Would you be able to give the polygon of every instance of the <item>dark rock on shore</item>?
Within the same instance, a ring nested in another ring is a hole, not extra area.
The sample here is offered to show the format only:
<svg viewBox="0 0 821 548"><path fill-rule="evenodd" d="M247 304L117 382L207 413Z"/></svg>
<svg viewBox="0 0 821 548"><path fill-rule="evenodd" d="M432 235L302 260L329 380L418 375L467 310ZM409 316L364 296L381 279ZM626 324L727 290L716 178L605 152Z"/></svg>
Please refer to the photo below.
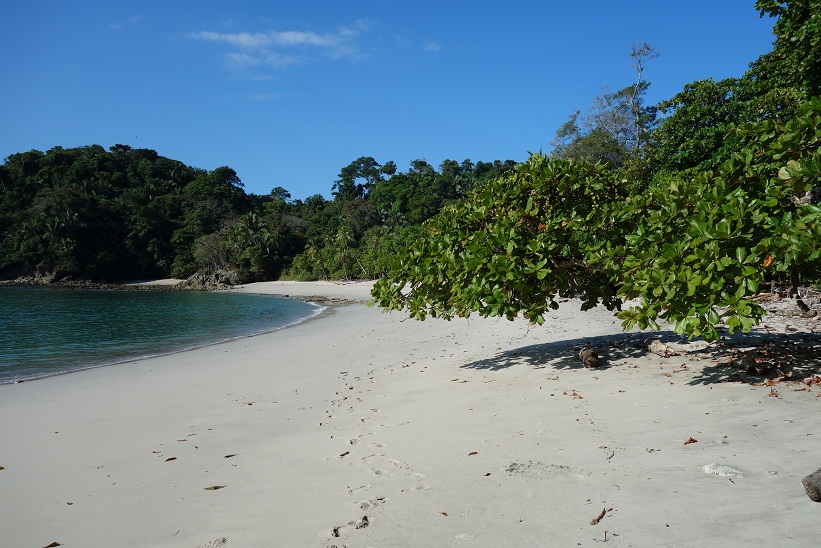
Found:
<svg viewBox="0 0 821 548"><path fill-rule="evenodd" d="M173 286L175 290L205 291L228 290L239 283L239 277L237 272L220 270L210 273L198 273L191 276L187 279Z"/></svg>

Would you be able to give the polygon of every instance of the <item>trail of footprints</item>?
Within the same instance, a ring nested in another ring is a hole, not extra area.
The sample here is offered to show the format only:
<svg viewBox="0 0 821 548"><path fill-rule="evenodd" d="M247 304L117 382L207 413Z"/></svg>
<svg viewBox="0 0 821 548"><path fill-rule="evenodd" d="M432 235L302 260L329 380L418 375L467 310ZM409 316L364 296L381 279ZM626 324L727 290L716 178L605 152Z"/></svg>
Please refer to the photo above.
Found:
<svg viewBox="0 0 821 548"><path fill-rule="evenodd" d="M425 476L417 472L406 462L394 458L385 451L387 444L374 440L377 428L393 428L390 424L379 423L380 409L367 407L363 398L369 390L366 385L374 383L375 371L370 371L363 377L347 378L347 372L340 372L345 385L330 402L331 406L325 413L327 422L319 426L333 426L334 433L330 437L345 444L338 454L324 460L339 459L348 459L351 466L362 467L373 476L372 482L348 488L348 493L352 498L352 503L359 515L343 524L333 526L328 544L329 548L342 548L345 544L335 544L342 538L356 531L370 526L375 516L390 499L382 493L393 488L398 494L416 492L430 489L424 482ZM349 431L358 429L364 432L351 437ZM337 418L344 426L335 424ZM368 496L377 493L375 497Z"/></svg>

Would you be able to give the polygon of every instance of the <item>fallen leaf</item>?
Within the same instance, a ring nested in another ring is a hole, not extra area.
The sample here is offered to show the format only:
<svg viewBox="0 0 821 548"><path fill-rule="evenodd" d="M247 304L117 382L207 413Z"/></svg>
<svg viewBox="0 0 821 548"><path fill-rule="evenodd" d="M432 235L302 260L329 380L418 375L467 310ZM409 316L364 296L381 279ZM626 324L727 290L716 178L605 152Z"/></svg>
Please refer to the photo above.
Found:
<svg viewBox="0 0 821 548"><path fill-rule="evenodd" d="M684 445L695 443L697 443L697 440L692 437L689 437L687 441L684 442Z"/></svg>
<svg viewBox="0 0 821 548"><path fill-rule="evenodd" d="M471 452L467 455L470 456L476 455L479 453L475 451Z"/></svg>
<svg viewBox="0 0 821 548"><path fill-rule="evenodd" d="M165 460L166 462L170 461L177 460L177 457L170 457Z"/></svg>
<svg viewBox="0 0 821 548"><path fill-rule="evenodd" d="M596 525L605 517L607 510L603 509L601 513L595 518L591 521L591 525Z"/></svg>
<svg viewBox="0 0 821 548"><path fill-rule="evenodd" d="M779 396L775 389L771 387L770 392L768 395L769 397L773 397L778 398Z"/></svg>
<svg viewBox="0 0 821 548"><path fill-rule="evenodd" d="M214 485L209 487L203 488L206 490L216 490L221 489L225 487L225 485Z"/></svg>

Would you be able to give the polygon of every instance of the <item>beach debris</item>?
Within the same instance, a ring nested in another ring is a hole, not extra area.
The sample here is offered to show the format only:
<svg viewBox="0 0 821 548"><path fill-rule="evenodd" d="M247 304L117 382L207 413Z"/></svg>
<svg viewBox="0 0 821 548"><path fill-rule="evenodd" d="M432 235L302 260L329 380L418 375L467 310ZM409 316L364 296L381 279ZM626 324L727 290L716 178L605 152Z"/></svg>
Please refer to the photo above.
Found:
<svg viewBox="0 0 821 548"><path fill-rule="evenodd" d="M812 386L816 384L820 384L821 382L821 375L813 375L813 376L805 378L802 382L808 386Z"/></svg>
<svg viewBox="0 0 821 548"><path fill-rule="evenodd" d="M479 452L473 451L468 454L468 456L471 456L479 454L477 453Z"/></svg>
<svg viewBox="0 0 821 548"><path fill-rule="evenodd" d="M820 469L804 477L801 481L809 498L815 502L821 502L821 469Z"/></svg>
<svg viewBox="0 0 821 548"><path fill-rule="evenodd" d="M445 512L439 512L440 515L447 517L449 515Z"/></svg>
<svg viewBox="0 0 821 548"><path fill-rule="evenodd" d="M235 456L237 456L237 454L227 454L229 455L226 455L222 458L228 459L226 458L231 458Z"/></svg>
<svg viewBox="0 0 821 548"><path fill-rule="evenodd" d="M590 524L592 525L596 525L606 516L607 512L612 511L612 508L608 509L604 508L598 516L592 520Z"/></svg>
<svg viewBox="0 0 821 548"><path fill-rule="evenodd" d="M215 485L211 486L204 488L206 490L217 490L221 489L225 487L225 485Z"/></svg>
<svg viewBox="0 0 821 548"><path fill-rule="evenodd" d="M589 347L586 347L579 352L578 359L582 361L585 368L590 369L598 369L599 365L599 357L595 350Z"/></svg>
<svg viewBox="0 0 821 548"><path fill-rule="evenodd" d="M699 441L692 437L689 437L684 443L684 445L692 444L693 443L697 443L697 441Z"/></svg>
<svg viewBox="0 0 821 548"><path fill-rule="evenodd" d="M703 470L705 474L718 476L721 477L739 477L743 476L743 472L730 466L723 465L719 465L715 463L711 463L704 466Z"/></svg>
<svg viewBox="0 0 821 548"><path fill-rule="evenodd" d="M54 548L62 545L61 543L54 541L56 542L53 542L44 547L45 548Z"/></svg>
<svg viewBox="0 0 821 548"><path fill-rule="evenodd" d="M4 466L0 466L0 470L4 470L6 468Z"/></svg>
<svg viewBox="0 0 821 548"><path fill-rule="evenodd" d="M165 462L176 460L177 460L177 457L170 457L166 459L165 458Z"/></svg>

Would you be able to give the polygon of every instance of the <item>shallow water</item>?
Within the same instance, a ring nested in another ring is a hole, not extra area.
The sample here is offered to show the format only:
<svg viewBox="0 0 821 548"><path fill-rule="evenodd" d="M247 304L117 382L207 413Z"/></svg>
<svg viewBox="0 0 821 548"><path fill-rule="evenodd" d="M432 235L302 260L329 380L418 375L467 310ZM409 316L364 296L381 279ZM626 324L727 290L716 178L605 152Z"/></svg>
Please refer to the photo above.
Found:
<svg viewBox="0 0 821 548"><path fill-rule="evenodd" d="M170 353L278 329L302 321L319 313L323 308L304 302L262 295L201 292L147 291L104 291L22 287L0 287L0 383L13 382Z"/></svg>

